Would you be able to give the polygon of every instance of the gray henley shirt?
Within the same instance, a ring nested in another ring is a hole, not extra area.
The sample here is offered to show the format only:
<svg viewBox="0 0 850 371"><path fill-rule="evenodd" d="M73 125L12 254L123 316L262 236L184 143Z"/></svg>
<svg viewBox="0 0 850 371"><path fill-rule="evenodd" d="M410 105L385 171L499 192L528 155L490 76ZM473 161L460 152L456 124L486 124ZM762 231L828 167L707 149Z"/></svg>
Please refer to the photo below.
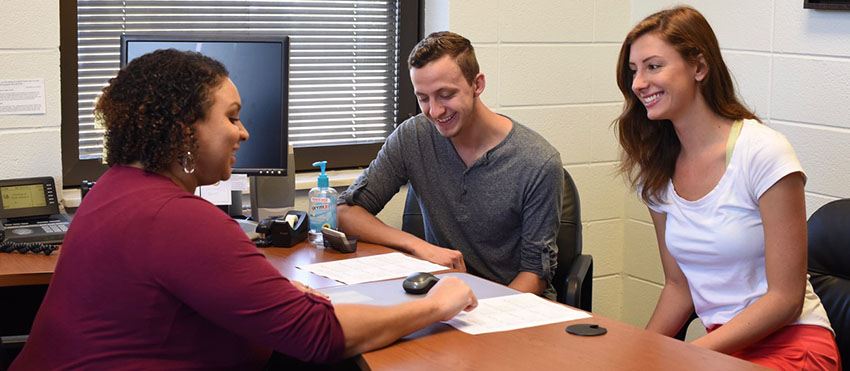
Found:
<svg viewBox="0 0 850 371"><path fill-rule="evenodd" d="M506 138L467 168L449 139L442 136L423 115L419 114L401 124L387 139L377 156L357 180L340 195L340 203L363 206L370 213L377 214L408 180L415 190L423 215L426 240L433 245L459 250L462 254L469 272L502 284L508 285L520 271L532 272L550 282L543 295L555 299L551 279L557 264L556 238L559 224L564 179L560 153L539 134L511 119L513 126Z"/></svg>

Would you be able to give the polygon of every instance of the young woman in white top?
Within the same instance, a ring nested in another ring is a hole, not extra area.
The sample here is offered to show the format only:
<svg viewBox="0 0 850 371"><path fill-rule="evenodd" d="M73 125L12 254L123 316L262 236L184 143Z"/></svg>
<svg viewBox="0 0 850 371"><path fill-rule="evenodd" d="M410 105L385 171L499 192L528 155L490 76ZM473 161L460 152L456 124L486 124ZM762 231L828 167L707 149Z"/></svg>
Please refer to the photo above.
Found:
<svg viewBox="0 0 850 371"><path fill-rule="evenodd" d="M840 369L839 356L828 318L806 275L807 240L804 192L806 177L788 141L781 134L765 126L736 97L733 84L712 29L702 15L692 8L682 6L652 14L637 25L627 36L621 48L617 70L618 85L625 98L624 110L616 122L623 153L621 168L649 208L656 232L666 283L646 329L670 336L677 334L694 309L710 333L692 343L777 369Z"/></svg>

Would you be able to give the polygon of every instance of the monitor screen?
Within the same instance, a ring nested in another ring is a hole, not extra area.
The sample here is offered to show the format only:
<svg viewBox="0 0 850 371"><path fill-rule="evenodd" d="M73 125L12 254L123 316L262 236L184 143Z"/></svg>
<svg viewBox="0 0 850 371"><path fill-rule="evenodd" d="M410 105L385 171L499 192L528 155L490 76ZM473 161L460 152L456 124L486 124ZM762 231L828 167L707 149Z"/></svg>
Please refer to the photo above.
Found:
<svg viewBox="0 0 850 371"><path fill-rule="evenodd" d="M13 209L37 207L43 207L47 205L43 184L30 184L26 185L0 187L0 199L2 199L2 207L5 209Z"/></svg>
<svg viewBox="0 0 850 371"><path fill-rule="evenodd" d="M142 55L160 49L173 49L195 51L218 60L228 69L230 78L237 87L243 104L240 114L240 119L250 135L250 139L240 145L232 172L253 175L287 175L287 162L288 128L288 80L289 40L287 36L265 37L237 36L239 37L178 35L123 35L121 39L121 66Z"/></svg>
<svg viewBox="0 0 850 371"><path fill-rule="evenodd" d="M59 213L58 201L54 182L52 177L38 177L36 178L8 179L0 179L0 219L10 219L25 218L48 215Z"/></svg>

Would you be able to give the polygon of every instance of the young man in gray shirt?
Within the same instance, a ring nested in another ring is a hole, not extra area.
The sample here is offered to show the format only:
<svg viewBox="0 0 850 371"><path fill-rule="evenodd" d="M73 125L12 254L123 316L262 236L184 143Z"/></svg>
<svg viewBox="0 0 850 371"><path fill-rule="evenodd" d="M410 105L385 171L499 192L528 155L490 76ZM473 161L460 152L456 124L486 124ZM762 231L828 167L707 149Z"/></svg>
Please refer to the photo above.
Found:
<svg viewBox="0 0 850 371"><path fill-rule="evenodd" d="M339 219L341 229L348 234L358 234L365 241L389 246L441 265L469 272L524 292L531 292L555 299L551 283L557 261L556 239L559 223L564 179L560 154L542 136L507 117L493 112L484 105L480 98L485 86L485 78L479 69L472 45L465 37L449 32L435 32L418 43L408 58L412 82L422 113L402 123L388 138L376 158L357 180L340 196ZM423 213L426 241L382 223L375 216L408 180L415 190Z"/></svg>

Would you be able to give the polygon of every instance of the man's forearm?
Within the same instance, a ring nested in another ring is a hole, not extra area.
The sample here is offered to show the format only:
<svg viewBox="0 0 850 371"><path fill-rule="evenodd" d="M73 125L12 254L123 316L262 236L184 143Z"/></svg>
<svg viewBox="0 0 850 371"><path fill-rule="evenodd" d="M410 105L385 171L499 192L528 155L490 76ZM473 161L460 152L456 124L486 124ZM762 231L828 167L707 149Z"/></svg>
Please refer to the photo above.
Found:
<svg viewBox="0 0 850 371"><path fill-rule="evenodd" d="M462 254L458 251L435 246L409 233L388 226L363 208L359 206L340 205L340 211L339 215L340 227L347 235L359 235L363 241L382 245L394 248L428 261L454 269L462 271L466 270Z"/></svg>
<svg viewBox="0 0 850 371"><path fill-rule="evenodd" d="M516 290L523 292L528 292L540 295L545 289L547 285L547 281L535 274L530 272L520 272L508 286Z"/></svg>
<svg viewBox="0 0 850 371"><path fill-rule="evenodd" d="M339 205L339 226L342 231L348 235L359 235L361 240L394 248L410 254L416 254L415 245L411 239L416 239L416 237L407 233L389 226L360 206Z"/></svg>

